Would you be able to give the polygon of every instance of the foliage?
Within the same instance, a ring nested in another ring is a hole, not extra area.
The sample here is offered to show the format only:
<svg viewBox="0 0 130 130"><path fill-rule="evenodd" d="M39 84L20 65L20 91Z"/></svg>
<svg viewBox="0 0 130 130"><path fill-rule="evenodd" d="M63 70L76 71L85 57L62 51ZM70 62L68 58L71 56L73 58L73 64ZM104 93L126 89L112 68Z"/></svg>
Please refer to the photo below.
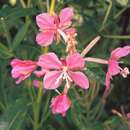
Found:
<svg viewBox="0 0 130 130"><path fill-rule="evenodd" d="M39 130L71 130L69 129L79 130L130 130L130 124L125 114L129 111L130 101L129 76L126 80L119 77L113 79L112 84L113 82L111 93L105 98L102 97L105 86L104 81L105 73L107 68L101 65L88 63L86 73L90 79L90 89L86 91L74 87L70 90L69 94L74 103L64 118L58 115L52 115L49 106L52 97L55 93L44 90L41 93L41 99L37 99L38 89L33 87L31 82L34 78L33 76L23 82L19 85L16 85L10 74L11 70L10 62L12 58L29 59L35 60L43 52L43 48L40 48L35 41L35 38L38 31L35 19L35 16L41 12L46 12L48 8L47 5L48 0L17 0L12 5L11 0L8 1L0 0L0 113L0 130L32 130L30 129ZM107 59L110 55L111 50L119 46L129 45L130 39L129 31L130 32L129 20L130 16L130 2L127 0L99 0L101 1L93 0L57 0L55 11L58 12L64 7L68 6L72 6L75 11L74 22L73 26L77 28L78 32L77 41L78 39L78 51L81 52L86 45L95 37L98 35L102 36L100 42L87 54L94 57L105 58ZM56 45L52 44L48 51L54 51L60 56L65 56L66 54L64 49L64 45L60 43ZM38 115L38 122L35 121L34 114ZM126 59L125 64L129 67L130 62ZM116 108L117 112L113 114L111 110ZM37 124L37 128L33 127L36 122ZM119 116L118 110L123 115ZM39 104L40 100L40 106L36 108Z"/></svg>

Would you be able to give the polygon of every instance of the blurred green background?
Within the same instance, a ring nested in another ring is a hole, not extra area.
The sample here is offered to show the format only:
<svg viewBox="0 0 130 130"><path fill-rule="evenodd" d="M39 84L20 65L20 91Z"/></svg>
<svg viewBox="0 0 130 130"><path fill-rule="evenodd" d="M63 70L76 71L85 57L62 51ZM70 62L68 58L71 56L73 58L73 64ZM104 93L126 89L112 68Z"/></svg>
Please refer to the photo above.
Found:
<svg viewBox="0 0 130 130"><path fill-rule="evenodd" d="M14 79L11 78L11 69L10 62L13 58L37 60L38 57L44 50L38 46L35 40L36 35L38 32L35 19L36 15L42 12L47 12L47 4L52 2L48 0L0 0L0 130L73 130L130 130L129 121L126 116L126 113L130 112L130 76L126 79L124 79L120 76L114 77L112 81L111 91L107 98L101 98L105 88L104 81L105 83L105 74L107 70L107 66L89 63L87 65L86 74L90 80L90 89L86 91L80 89L74 86L69 92L69 96L71 97L73 104L69 111L67 112L67 116L63 118L59 115L52 115L49 107L51 99L56 94L52 91L43 91L43 95L42 95L39 109L35 111L35 106L39 105L37 99L38 89L34 88L31 81L35 78L34 75L19 85L16 85ZM93 49L89 52L88 56L108 59L112 50L117 47L122 47L130 44L130 0L57 0L55 10L58 13L62 8L70 6L74 8L75 13L72 26L77 28L78 36L77 35L78 45L78 51L81 52L86 45L96 36L100 34L101 39ZM49 51L52 51L56 53L60 56L66 56L65 47L63 44L53 44L49 47ZM130 67L130 55L126 58L122 60L126 63L122 65ZM38 117L37 122L34 117L35 112L38 112ZM112 114L112 109L116 110L116 114ZM37 128L33 126L37 123ZM121 113L121 116L118 114Z"/></svg>

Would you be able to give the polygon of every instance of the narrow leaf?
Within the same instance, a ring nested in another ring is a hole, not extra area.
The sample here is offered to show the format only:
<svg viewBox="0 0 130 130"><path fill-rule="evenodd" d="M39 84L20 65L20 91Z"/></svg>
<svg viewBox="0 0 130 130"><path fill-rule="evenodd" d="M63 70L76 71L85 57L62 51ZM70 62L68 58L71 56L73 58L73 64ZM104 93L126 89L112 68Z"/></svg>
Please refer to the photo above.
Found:
<svg viewBox="0 0 130 130"><path fill-rule="evenodd" d="M7 59L13 57L13 54L4 44L0 43L0 58Z"/></svg>
<svg viewBox="0 0 130 130"><path fill-rule="evenodd" d="M13 51L16 47L17 49L17 46L21 43L25 36L28 31L30 23L31 22L29 22L25 23L22 27L23 28L20 28L13 41Z"/></svg>

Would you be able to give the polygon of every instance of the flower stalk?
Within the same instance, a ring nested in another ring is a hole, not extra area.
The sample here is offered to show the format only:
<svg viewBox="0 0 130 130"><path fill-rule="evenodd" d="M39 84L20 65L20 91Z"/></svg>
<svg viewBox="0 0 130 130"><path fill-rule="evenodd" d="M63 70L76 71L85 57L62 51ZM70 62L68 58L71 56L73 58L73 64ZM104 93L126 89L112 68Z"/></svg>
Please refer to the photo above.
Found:
<svg viewBox="0 0 130 130"><path fill-rule="evenodd" d="M40 126L41 128L39 121L40 123L40 111L42 98L43 90L42 86L39 87L39 88L37 97L36 102L35 102L33 107L34 111L34 123L33 130L40 130Z"/></svg>
<svg viewBox="0 0 130 130"><path fill-rule="evenodd" d="M34 130L39 130L41 126L41 123L39 122L41 122L39 118L40 118L40 111L42 98L43 90L42 86L40 86L38 92L38 94L35 105L34 106ZM51 16L54 12L55 4L55 0L52 0L51 3L49 11L49 13ZM48 51L48 47L43 47L45 48L42 48L43 53L47 53ZM48 5L48 3L46 4ZM46 7L48 8L48 6Z"/></svg>
<svg viewBox="0 0 130 130"><path fill-rule="evenodd" d="M55 6L56 0L51 0L51 3L49 11L50 15L53 15L54 13Z"/></svg>

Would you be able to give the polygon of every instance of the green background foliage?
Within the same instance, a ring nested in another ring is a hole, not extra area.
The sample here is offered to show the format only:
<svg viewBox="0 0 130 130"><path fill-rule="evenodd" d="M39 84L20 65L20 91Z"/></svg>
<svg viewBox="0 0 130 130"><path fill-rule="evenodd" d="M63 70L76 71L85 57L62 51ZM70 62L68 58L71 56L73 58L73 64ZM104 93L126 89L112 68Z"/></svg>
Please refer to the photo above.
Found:
<svg viewBox="0 0 130 130"><path fill-rule="evenodd" d="M36 35L38 32L38 28L36 24L35 18L37 14L47 11L47 0L17 0L15 5L11 5L9 1L0 0L0 130L71 130L129 130L130 128L128 121L125 114L130 111L130 77L124 79L120 76L113 79L111 92L107 98L101 98L105 87L104 83L105 79L105 74L107 70L107 66L89 63L87 65L86 73L90 80L90 89L86 91L82 90L75 86L70 89L69 94L72 100L73 104L67 114L64 118L59 115L52 115L49 105L52 97L56 94L52 91L45 91L41 92L40 106L37 99L38 89L34 88L32 84L34 78L33 74L29 79L16 86L14 79L11 78L11 69L10 62L12 58L37 60L39 55L43 53L43 49L38 46L35 40ZM89 52L88 56L108 59L112 50L117 47L130 44L130 2L127 0L57 0L55 11L58 12L63 8L71 5L75 11L73 22L73 27L77 27L78 37L77 35L78 45L78 50L80 53L83 49L95 36L100 35L101 39L93 49ZM53 44L49 47L49 51L52 51L56 53L61 57L66 55L65 49L65 45L58 43L60 44ZM122 117L112 113L112 109L115 109L121 113L122 113ZM130 61L128 56L124 61L125 65L129 67ZM38 115L37 123L34 115ZM33 126L37 124L37 128Z"/></svg>

